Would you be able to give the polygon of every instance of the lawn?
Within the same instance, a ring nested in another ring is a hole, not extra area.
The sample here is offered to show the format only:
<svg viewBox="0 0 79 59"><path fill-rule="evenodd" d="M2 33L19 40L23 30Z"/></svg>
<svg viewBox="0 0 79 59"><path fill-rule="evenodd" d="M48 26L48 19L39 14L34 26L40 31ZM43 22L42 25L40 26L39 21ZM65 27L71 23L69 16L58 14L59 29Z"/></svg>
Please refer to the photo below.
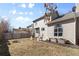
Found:
<svg viewBox="0 0 79 59"><path fill-rule="evenodd" d="M19 39L9 40L10 44L9 46L8 44L10 55L15 56L64 56L62 55L67 56L74 55L72 56L76 55L79 55L79 49L69 47L65 47L61 45L59 45L52 43L42 42L38 42L35 40L31 40L28 38L24 38L26 39Z"/></svg>

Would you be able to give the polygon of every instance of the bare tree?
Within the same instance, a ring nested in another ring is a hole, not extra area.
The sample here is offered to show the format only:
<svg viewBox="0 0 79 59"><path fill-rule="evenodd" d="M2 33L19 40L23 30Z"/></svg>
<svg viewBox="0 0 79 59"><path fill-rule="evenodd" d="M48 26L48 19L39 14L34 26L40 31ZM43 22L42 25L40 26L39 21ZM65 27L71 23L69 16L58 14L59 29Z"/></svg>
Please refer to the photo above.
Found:
<svg viewBox="0 0 79 59"><path fill-rule="evenodd" d="M5 20L5 18L2 18L0 24L0 39L2 39L2 34L8 32L9 30L9 24L8 20Z"/></svg>
<svg viewBox="0 0 79 59"><path fill-rule="evenodd" d="M8 32L9 30L9 22L3 19L1 22L3 32Z"/></svg>
<svg viewBox="0 0 79 59"><path fill-rule="evenodd" d="M4 33L7 32L8 32L9 26L9 25L8 21L3 18L1 19L0 20L1 20L0 23L0 55L3 56L9 56L10 55L7 43L8 43L8 40L5 40L4 37Z"/></svg>
<svg viewBox="0 0 79 59"><path fill-rule="evenodd" d="M2 31L3 33L2 27L0 22L0 42L2 38Z"/></svg>

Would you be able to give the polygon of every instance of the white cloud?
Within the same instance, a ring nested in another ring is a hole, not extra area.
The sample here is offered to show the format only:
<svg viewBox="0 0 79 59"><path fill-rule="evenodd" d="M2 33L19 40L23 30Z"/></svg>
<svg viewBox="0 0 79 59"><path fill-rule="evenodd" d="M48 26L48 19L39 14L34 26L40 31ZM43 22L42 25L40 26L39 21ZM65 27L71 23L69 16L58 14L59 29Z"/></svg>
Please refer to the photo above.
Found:
<svg viewBox="0 0 79 59"><path fill-rule="evenodd" d="M33 12L29 12L29 15L33 15Z"/></svg>
<svg viewBox="0 0 79 59"><path fill-rule="evenodd" d="M5 17L4 20L7 21L8 21L8 17Z"/></svg>
<svg viewBox="0 0 79 59"><path fill-rule="evenodd" d="M29 3L28 6L28 8L32 8L36 5L33 3Z"/></svg>
<svg viewBox="0 0 79 59"><path fill-rule="evenodd" d="M8 12L14 15L16 14L16 10L12 10L14 11L12 11Z"/></svg>
<svg viewBox="0 0 79 59"><path fill-rule="evenodd" d="M41 15L42 14L46 12L40 11Z"/></svg>
<svg viewBox="0 0 79 59"><path fill-rule="evenodd" d="M17 13L21 15L25 13L22 12Z"/></svg>
<svg viewBox="0 0 79 59"><path fill-rule="evenodd" d="M20 16L16 18L17 21L22 22L26 22L30 21L30 18L21 16Z"/></svg>
<svg viewBox="0 0 79 59"><path fill-rule="evenodd" d="M12 5L16 5L16 3L12 3Z"/></svg>
<svg viewBox="0 0 79 59"><path fill-rule="evenodd" d="M4 18L8 16L6 16L1 16L1 18Z"/></svg>
<svg viewBox="0 0 79 59"><path fill-rule="evenodd" d="M8 21L8 17L6 16L2 16L3 20Z"/></svg>
<svg viewBox="0 0 79 59"><path fill-rule="evenodd" d="M20 7L25 8L27 7L26 4L21 4Z"/></svg>
<svg viewBox="0 0 79 59"><path fill-rule="evenodd" d="M33 3L29 3L28 5L24 3L23 3L19 5L19 7L26 8L26 7L28 8L32 8L36 5Z"/></svg>
<svg viewBox="0 0 79 59"><path fill-rule="evenodd" d="M29 12L25 12L25 15L29 14L27 13Z"/></svg>
<svg viewBox="0 0 79 59"><path fill-rule="evenodd" d="M21 20L25 19L21 16L19 17L17 17L16 20Z"/></svg>

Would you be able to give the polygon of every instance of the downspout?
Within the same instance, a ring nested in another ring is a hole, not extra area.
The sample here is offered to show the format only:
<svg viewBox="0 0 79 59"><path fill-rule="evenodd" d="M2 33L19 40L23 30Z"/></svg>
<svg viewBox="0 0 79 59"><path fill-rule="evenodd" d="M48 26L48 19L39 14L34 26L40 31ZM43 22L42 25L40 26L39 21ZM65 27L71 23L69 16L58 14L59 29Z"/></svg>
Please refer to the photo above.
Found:
<svg viewBox="0 0 79 59"><path fill-rule="evenodd" d="M74 16L75 24L75 30L74 28L75 32L75 43L73 44L77 44L77 28L76 30L77 23L76 12L74 12Z"/></svg>
<svg viewBox="0 0 79 59"><path fill-rule="evenodd" d="M76 28L77 24L76 13L77 12L74 12L74 16L75 24L75 44L77 44L77 29Z"/></svg>
<svg viewBox="0 0 79 59"><path fill-rule="evenodd" d="M75 43L73 44L77 44L77 28L76 30L77 23L76 12L76 7L75 5L72 9L72 11L74 14L75 26L75 30L74 28L75 32L74 30L75 34L75 39L74 37L75 41L74 39Z"/></svg>

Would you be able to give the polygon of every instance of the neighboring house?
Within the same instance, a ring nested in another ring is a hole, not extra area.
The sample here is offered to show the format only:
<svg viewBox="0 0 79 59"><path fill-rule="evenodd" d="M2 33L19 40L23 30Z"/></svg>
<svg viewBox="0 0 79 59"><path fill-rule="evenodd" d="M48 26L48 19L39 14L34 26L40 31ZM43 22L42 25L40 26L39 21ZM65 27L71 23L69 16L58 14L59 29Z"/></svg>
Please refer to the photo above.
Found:
<svg viewBox="0 0 79 59"><path fill-rule="evenodd" d="M27 27L27 28L31 33L32 36L34 33L33 24L32 24L28 26Z"/></svg>
<svg viewBox="0 0 79 59"><path fill-rule="evenodd" d="M19 29L13 29L13 36L12 34L13 38L26 38L31 36L31 35L30 31L26 28L21 28Z"/></svg>
<svg viewBox="0 0 79 59"><path fill-rule="evenodd" d="M12 29L14 30L8 33L4 33L5 40L6 39L14 39L25 38L29 38L31 35L30 31L26 28L21 28L17 29Z"/></svg>
<svg viewBox="0 0 79 59"><path fill-rule="evenodd" d="M29 29L32 29L33 28L33 24L30 25L26 27Z"/></svg>
<svg viewBox="0 0 79 59"><path fill-rule="evenodd" d="M28 33L26 29L24 28L21 28L17 29L13 29L13 32L10 34L12 34L12 38L16 39L17 38L22 38L26 37L27 33Z"/></svg>

